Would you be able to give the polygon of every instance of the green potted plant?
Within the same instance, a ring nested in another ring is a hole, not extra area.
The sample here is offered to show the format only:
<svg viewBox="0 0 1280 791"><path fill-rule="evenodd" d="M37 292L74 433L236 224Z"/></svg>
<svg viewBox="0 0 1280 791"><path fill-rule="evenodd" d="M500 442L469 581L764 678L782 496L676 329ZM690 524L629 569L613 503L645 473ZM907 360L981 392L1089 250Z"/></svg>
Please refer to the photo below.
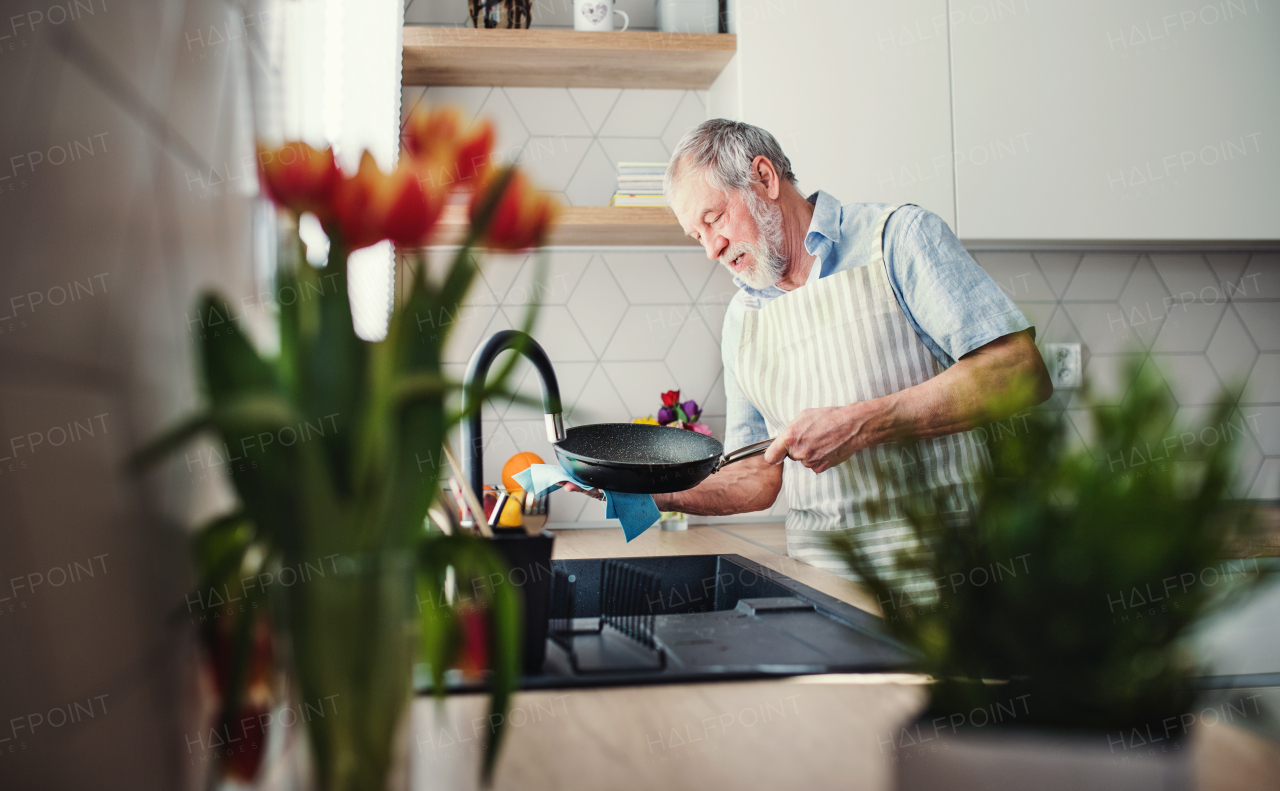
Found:
<svg viewBox="0 0 1280 791"><path fill-rule="evenodd" d="M240 332L203 334L197 350L205 399L200 411L135 454L132 464L145 469L203 433L226 449L253 448L252 458L229 468L239 507L198 530L193 541L200 583L196 591L212 684L220 700L209 743L237 746L218 753L217 773L242 781L256 776L282 707L296 711L316 789L384 791L402 767L414 662L426 662L439 695L447 668L488 676L494 715L503 714L520 673L520 601L512 585L494 584L507 570L488 542L468 534L433 531L425 515L440 490L447 430L461 418L446 406L456 385L443 377L440 360L449 325L423 333L416 318L455 312L477 273L472 248L526 249L541 244L555 207L515 169L489 167L493 133L487 122L464 132L456 111L415 112L405 130L405 149L394 172L382 172L367 152L354 176L341 172L332 153L298 142L258 149L260 184L279 207L287 225L277 267L278 353L263 354ZM417 249L430 239L450 194L460 188L472 189L469 230L438 286L428 282L420 259L407 299L394 310L385 339L368 343L354 332L347 288L347 257L351 251L388 239L403 249ZM315 214L331 239L328 261L321 269L306 263L295 227L302 212ZM502 732L489 733L482 766L488 781ZM201 300L201 312L225 311L226 300L209 293ZM475 400L503 388L509 365Z"/></svg>
<svg viewBox="0 0 1280 791"><path fill-rule="evenodd" d="M1195 665L1184 644L1190 626L1223 592L1222 576L1249 579L1247 564L1223 562L1233 529L1244 529L1242 512L1226 509L1234 440L1246 430L1226 396L1199 431L1174 426L1174 406L1167 387L1149 363L1129 367L1122 404L1110 408L1091 398L1093 451L1073 443L1067 417L1032 411L983 428L992 463L980 481L980 506L962 520L913 490L912 467L928 457L908 444L880 471L909 493L903 508L915 544L897 553L891 573L851 534L837 534L832 543L880 601L887 629L920 653L922 669L934 677L928 708L919 720L880 740L897 764L900 788L985 787L1071 777L1078 788L1163 788L1183 773L1193 694L1189 679ZM1213 585L1201 573L1214 568Z"/></svg>

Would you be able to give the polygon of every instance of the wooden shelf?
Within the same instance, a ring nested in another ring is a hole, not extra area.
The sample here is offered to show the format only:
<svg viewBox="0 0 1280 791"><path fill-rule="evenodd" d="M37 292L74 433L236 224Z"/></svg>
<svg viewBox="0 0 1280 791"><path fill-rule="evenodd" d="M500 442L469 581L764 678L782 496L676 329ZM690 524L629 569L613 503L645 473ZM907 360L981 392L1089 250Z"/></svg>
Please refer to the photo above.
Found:
<svg viewBox="0 0 1280 791"><path fill-rule="evenodd" d="M404 85L465 86L588 87L688 89L708 89L736 52L736 36L729 34L687 34L652 31L597 32L545 29L512 30L451 27L405 26L403 37L403 81Z"/></svg>
<svg viewBox="0 0 1280 791"><path fill-rule="evenodd" d="M653 245L676 246L696 245L694 241L686 236L670 211L661 207L588 207L563 207L558 222L551 232L547 244L575 246L636 246ZM466 224L466 206L453 205L446 207L435 245L452 245L460 243Z"/></svg>

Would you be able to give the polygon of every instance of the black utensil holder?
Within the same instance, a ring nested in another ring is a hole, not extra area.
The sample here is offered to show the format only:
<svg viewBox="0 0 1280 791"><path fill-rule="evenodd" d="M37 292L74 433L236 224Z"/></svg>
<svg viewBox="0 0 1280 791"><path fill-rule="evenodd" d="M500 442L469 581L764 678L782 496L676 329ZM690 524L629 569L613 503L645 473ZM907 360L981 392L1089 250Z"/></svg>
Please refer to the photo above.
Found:
<svg viewBox="0 0 1280 791"><path fill-rule="evenodd" d="M532 537L522 530L508 531L499 529L494 532L493 542L496 549L503 557L510 569L506 582L515 586L522 593L524 605L523 669L524 675L535 675L540 673L545 660L553 572L551 559L554 535L545 529Z"/></svg>

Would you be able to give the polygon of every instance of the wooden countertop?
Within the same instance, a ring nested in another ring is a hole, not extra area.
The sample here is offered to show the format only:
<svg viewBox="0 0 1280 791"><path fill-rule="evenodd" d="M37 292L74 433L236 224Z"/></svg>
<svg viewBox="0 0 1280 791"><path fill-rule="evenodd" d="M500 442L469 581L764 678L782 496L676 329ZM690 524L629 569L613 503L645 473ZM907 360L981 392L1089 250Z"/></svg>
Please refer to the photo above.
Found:
<svg viewBox="0 0 1280 791"><path fill-rule="evenodd" d="M638 788L644 789L775 788L888 790L894 787L894 735L923 708L927 696L919 676L885 674L812 676L780 680L521 692L514 697L493 788L523 791ZM741 555L863 609L875 611L874 599L859 586L786 556L782 525L693 526L686 532L649 531L627 545L618 529L556 530L555 558L610 557L724 553ZM487 700L481 695L455 695L440 706L423 697L413 706L412 785L415 791L476 789L481 735L486 731ZM1280 772L1280 746L1226 723L1204 728L1193 749L1200 791L1265 789Z"/></svg>

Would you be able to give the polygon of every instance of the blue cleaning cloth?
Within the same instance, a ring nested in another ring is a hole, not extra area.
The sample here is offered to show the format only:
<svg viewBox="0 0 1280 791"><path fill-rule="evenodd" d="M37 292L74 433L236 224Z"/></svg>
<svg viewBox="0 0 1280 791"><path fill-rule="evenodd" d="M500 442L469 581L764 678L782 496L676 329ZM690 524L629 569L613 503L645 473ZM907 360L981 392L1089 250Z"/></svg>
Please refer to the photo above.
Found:
<svg viewBox="0 0 1280 791"><path fill-rule="evenodd" d="M660 519L660 513L651 495L605 491L606 501L606 518L618 519L621 523L627 543L640 535ZM563 483L570 481L586 489L594 488L574 478L559 465L535 464L513 476L522 489L538 497L560 488Z"/></svg>

